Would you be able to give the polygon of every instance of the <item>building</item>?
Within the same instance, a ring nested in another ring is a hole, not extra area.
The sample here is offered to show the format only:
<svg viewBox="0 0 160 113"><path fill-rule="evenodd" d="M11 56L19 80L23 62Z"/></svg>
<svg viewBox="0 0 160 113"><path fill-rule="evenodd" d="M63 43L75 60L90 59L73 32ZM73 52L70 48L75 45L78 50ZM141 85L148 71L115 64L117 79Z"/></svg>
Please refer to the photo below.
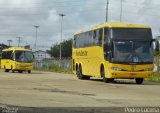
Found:
<svg viewBox="0 0 160 113"><path fill-rule="evenodd" d="M47 62L51 59L51 56L45 51L39 50L35 52L34 52L35 66L35 68L39 68L43 66L47 66L50 65L48 64L52 62Z"/></svg>

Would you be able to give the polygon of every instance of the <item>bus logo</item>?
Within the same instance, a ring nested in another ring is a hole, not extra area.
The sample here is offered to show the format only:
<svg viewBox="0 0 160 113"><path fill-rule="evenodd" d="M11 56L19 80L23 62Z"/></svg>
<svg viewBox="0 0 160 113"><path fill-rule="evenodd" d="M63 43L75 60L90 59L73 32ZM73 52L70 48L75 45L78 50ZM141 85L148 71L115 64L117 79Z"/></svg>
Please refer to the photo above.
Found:
<svg viewBox="0 0 160 113"><path fill-rule="evenodd" d="M134 72L136 67L136 65L131 65L131 71Z"/></svg>
<svg viewBox="0 0 160 113"><path fill-rule="evenodd" d="M81 51L83 50L79 51L76 51L76 56L87 56L88 52L86 51Z"/></svg>

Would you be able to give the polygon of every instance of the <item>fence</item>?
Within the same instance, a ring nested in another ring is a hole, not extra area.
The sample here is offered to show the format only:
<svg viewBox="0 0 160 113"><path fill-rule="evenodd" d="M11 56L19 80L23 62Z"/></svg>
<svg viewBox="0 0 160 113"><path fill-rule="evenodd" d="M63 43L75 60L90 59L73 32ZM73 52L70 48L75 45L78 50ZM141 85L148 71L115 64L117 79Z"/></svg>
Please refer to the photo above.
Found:
<svg viewBox="0 0 160 113"><path fill-rule="evenodd" d="M36 60L35 63L35 68L38 69L43 68L41 67L46 67L47 68L52 65L59 66L63 68L71 69L71 58L62 58L60 61L59 58L50 58L52 59L48 59Z"/></svg>
<svg viewBox="0 0 160 113"><path fill-rule="evenodd" d="M59 66L67 69L71 69L72 65L71 58L62 58L61 61L61 63L59 59L60 58L53 58L49 59L44 59L35 61L35 68L38 69L43 68L41 67L46 67L47 68L52 65ZM159 57L158 55L154 57L154 67L153 71L157 73L160 73L160 55Z"/></svg>

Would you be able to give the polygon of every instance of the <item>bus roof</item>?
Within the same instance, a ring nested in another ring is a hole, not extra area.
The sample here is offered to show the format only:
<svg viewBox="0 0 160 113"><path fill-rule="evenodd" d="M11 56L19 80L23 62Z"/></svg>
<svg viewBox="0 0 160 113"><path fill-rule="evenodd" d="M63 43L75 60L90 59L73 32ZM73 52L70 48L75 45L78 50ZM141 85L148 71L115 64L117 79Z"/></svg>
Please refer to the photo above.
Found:
<svg viewBox="0 0 160 113"><path fill-rule="evenodd" d="M104 23L94 26L88 30L81 31L76 33L77 34L89 31L97 29L106 27L111 28L149 28L151 27L141 24L132 24L120 22L108 22Z"/></svg>
<svg viewBox="0 0 160 113"><path fill-rule="evenodd" d="M33 50L23 48L17 47L10 47L10 48L2 50L3 51L13 51L17 50L26 51L31 51Z"/></svg>

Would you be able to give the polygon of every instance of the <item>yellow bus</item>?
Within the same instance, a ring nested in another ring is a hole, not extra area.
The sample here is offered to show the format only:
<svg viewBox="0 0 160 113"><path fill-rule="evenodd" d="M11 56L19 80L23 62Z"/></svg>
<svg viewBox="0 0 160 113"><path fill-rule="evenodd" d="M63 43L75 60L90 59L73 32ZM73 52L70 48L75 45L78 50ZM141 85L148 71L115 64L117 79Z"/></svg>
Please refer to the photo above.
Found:
<svg viewBox="0 0 160 113"><path fill-rule="evenodd" d="M117 22L109 22L107 23L106 23L95 26L88 30L79 32L74 35L72 54L72 69L74 74L76 74L79 79L88 79L93 76L96 77L102 77L104 82L111 82L115 79L135 79L137 84L142 84L144 79L144 78L148 78L152 77L153 69L153 43L151 28L148 26L143 25L139 24L132 24Z"/></svg>
<svg viewBox="0 0 160 113"><path fill-rule="evenodd" d="M11 70L12 72L19 71L17 72L22 73L24 71L28 71L28 73L31 73L32 68L33 70L33 64L34 66L33 61L34 61L33 54L31 50L22 48L21 48L14 47L10 48L2 50L1 68L6 70L5 71L5 72L9 72Z"/></svg>

